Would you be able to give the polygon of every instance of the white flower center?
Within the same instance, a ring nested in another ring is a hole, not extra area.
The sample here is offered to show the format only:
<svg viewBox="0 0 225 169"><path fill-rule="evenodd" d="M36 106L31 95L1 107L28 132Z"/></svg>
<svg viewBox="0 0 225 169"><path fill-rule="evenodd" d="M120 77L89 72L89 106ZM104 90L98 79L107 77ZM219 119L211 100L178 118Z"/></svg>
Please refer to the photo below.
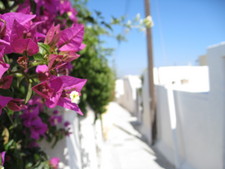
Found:
<svg viewBox="0 0 225 169"><path fill-rule="evenodd" d="M72 103L78 104L80 100L80 97L79 92L75 91L72 91L70 94L70 98Z"/></svg>

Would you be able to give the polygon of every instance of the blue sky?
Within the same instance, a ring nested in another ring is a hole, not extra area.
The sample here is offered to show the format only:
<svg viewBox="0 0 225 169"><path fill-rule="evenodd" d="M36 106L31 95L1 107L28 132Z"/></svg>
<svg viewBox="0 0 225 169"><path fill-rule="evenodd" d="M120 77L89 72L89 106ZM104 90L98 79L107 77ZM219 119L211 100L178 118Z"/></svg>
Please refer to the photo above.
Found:
<svg viewBox="0 0 225 169"><path fill-rule="evenodd" d="M152 28L153 40L153 45L154 63L155 67L163 66L186 65L196 65L196 61L198 57L206 52L208 46L225 41L225 0L155 0L151 0L151 13L154 23L154 27ZM147 66L147 54L145 33L133 30L128 34L126 35L127 41L119 44L115 41L111 39L106 39L106 46L112 47L116 49L113 56L109 57L110 63L114 58L117 73L119 77L129 74L141 74ZM144 0L89 0L88 6L91 11L96 10L101 11L103 16L108 20L113 16L118 17L124 15L129 19L134 18L138 12L144 18ZM121 31L121 28L116 28L116 31Z"/></svg>

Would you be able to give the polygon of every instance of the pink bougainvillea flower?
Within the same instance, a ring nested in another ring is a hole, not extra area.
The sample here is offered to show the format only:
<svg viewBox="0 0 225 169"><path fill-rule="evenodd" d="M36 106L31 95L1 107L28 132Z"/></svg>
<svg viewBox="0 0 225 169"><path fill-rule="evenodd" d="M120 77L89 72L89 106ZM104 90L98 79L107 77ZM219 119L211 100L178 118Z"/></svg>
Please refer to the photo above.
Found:
<svg viewBox="0 0 225 169"><path fill-rule="evenodd" d="M51 115L49 119L49 121L52 126L56 126L57 124L62 123L62 115Z"/></svg>
<svg viewBox="0 0 225 169"><path fill-rule="evenodd" d="M82 88L85 84L87 80L85 79L81 79L69 76L61 76L59 77L54 77L48 80L44 81L37 85L32 88L36 93L44 98L45 98L46 102L45 101L46 105L50 108L53 108L58 105L59 106L72 110L76 111L77 113L82 115L82 113L77 104L79 104L73 101L77 100L70 96L74 95L74 98L78 98L80 94L80 92ZM76 91L75 96L74 94Z"/></svg>
<svg viewBox="0 0 225 169"><path fill-rule="evenodd" d="M2 113L2 109L7 106L7 105L13 98L12 97L0 96L0 115Z"/></svg>
<svg viewBox="0 0 225 169"><path fill-rule="evenodd" d="M36 22L32 22L32 21L36 16L37 15L32 15L16 12L12 12L1 15L0 16L0 21L2 21L0 26L5 27L4 31L1 31L0 36L0 48L4 48L5 46L5 52L6 54L13 53L18 53L22 54L26 53L28 55L32 55L37 53L38 51L38 47L37 40L43 39L43 37L39 37L42 35L36 31L36 27L40 24L42 23L42 21Z"/></svg>
<svg viewBox="0 0 225 169"><path fill-rule="evenodd" d="M46 73L48 70L48 66L46 65L38 65L36 69L36 73Z"/></svg>
<svg viewBox="0 0 225 169"><path fill-rule="evenodd" d="M0 96L0 115L1 113L3 108L7 106L10 109L14 111L19 111L27 108L26 105L23 104L23 100L22 99L12 98L13 97Z"/></svg>
<svg viewBox="0 0 225 169"><path fill-rule="evenodd" d="M8 108L14 111L18 111L26 109L28 107L24 104L24 100L23 99L19 99L15 98L15 99L10 100L8 104L7 105Z"/></svg>
<svg viewBox="0 0 225 169"><path fill-rule="evenodd" d="M66 63L66 64L62 66L57 69L57 73L61 75L69 75L73 68L73 65L70 63Z"/></svg>
<svg viewBox="0 0 225 169"><path fill-rule="evenodd" d="M25 109L23 115L22 113L21 117L23 121L23 125L28 128L29 128L31 134L31 138L38 140L40 137L41 136L45 134L48 129L46 124L42 122L41 118L39 116L39 107L37 106L31 106L27 108L29 109Z"/></svg>
<svg viewBox="0 0 225 169"><path fill-rule="evenodd" d="M66 13L67 13L68 16L72 21L77 22L77 17L76 19L77 12L72 6L70 1L68 0L61 0L60 2L60 6L59 11L60 9L60 15L62 15Z"/></svg>
<svg viewBox="0 0 225 169"><path fill-rule="evenodd" d="M0 15L0 18L6 22L6 33L7 35L11 34L11 31L13 27L13 24L15 20L22 25L26 25L30 23L29 22L37 16L34 15L26 14L15 12L9 12L11 13L7 13Z"/></svg>
<svg viewBox="0 0 225 169"><path fill-rule="evenodd" d="M38 65L36 68L36 73L38 73L38 77L40 81L42 81L46 80L50 77L49 70L47 65Z"/></svg>
<svg viewBox="0 0 225 169"><path fill-rule="evenodd" d="M59 114L59 111L55 110L53 112L54 116L55 115Z"/></svg>
<svg viewBox="0 0 225 169"><path fill-rule="evenodd" d="M13 76L3 76L0 80L0 88L5 89L9 89L11 85L13 78Z"/></svg>
<svg viewBox="0 0 225 169"><path fill-rule="evenodd" d="M23 1L23 3L21 3L18 5L17 12L26 14L30 14L31 11L30 0L27 0Z"/></svg>
<svg viewBox="0 0 225 169"><path fill-rule="evenodd" d="M40 136L45 134L47 130L48 129L46 124L42 122L42 121L40 117L36 117L34 120L33 118L32 125L30 128L31 134L31 138L36 139L36 140L40 138Z"/></svg>
<svg viewBox="0 0 225 169"><path fill-rule="evenodd" d="M58 9L59 11L60 0L35 0L36 4L38 9L44 6L44 7L47 11L53 15L55 14L56 16Z"/></svg>
<svg viewBox="0 0 225 169"><path fill-rule="evenodd" d="M45 99L46 99L46 105L51 108L55 107L57 104L58 100L60 97L62 93L63 89L63 84L62 80L57 77L54 77L48 80L44 81L37 85L32 88L36 93ZM51 104L51 106L48 102L50 101L54 103L55 104Z"/></svg>
<svg viewBox="0 0 225 169"><path fill-rule="evenodd" d="M72 61L78 58L81 55L75 54L76 53L70 55L70 53L66 54L68 53L63 52L62 55L51 54L48 59L49 60L48 65L49 70L58 69L63 68L61 69L70 68L67 66L69 66L68 64Z"/></svg>
<svg viewBox="0 0 225 169"><path fill-rule="evenodd" d="M66 127L70 126L70 122L69 121L65 121L67 122L64 122L64 126Z"/></svg>
<svg viewBox="0 0 225 169"><path fill-rule="evenodd" d="M44 105L43 101L40 96L34 95L36 96L34 96L28 101L28 105L35 106L37 106L41 112L42 110L43 112Z"/></svg>
<svg viewBox="0 0 225 169"><path fill-rule="evenodd" d="M11 45L13 49L13 52L22 54L26 53L29 56L31 56L37 53L39 50L37 43L32 40L33 39L27 38L29 39L19 39L12 42Z"/></svg>
<svg viewBox="0 0 225 169"><path fill-rule="evenodd" d="M6 24L5 20L1 19L0 20L0 37L4 37L5 35L6 28Z"/></svg>
<svg viewBox="0 0 225 169"><path fill-rule="evenodd" d="M8 41L1 39L0 40L0 50L2 50L6 48L10 48L10 43Z"/></svg>
<svg viewBox="0 0 225 169"><path fill-rule="evenodd" d="M50 166L54 169L58 169L59 164L60 160L58 157L54 157L50 159L49 162Z"/></svg>
<svg viewBox="0 0 225 169"><path fill-rule="evenodd" d="M62 31L61 30L61 35L60 39L58 43L59 50L62 51L72 51L76 52L81 50L84 46L85 45L82 45L83 38L84 32L84 26L80 24L74 24L73 26Z"/></svg>
<svg viewBox="0 0 225 169"><path fill-rule="evenodd" d="M1 49L0 50L0 79L1 79L4 73L9 69L10 65L4 62L3 58L4 54L5 47Z"/></svg>
<svg viewBox="0 0 225 169"><path fill-rule="evenodd" d="M1 32L0 39L0 48L5 48L5 54L12 53L11 45L9 44L13 41L10 40L12 31L14 26L14 21L16 21L21 24L19 25L28 26L26 27L30 26L31 22L30 21L35 18L35 15L32 15L20 13L14 12L9 12L11 13L7 13L0 15L0 19L5 25L5 30ZM19 32L19 29L18 30Z"/></svg>
<svg viewBox="0 0 225 169"><path fill-rule="evenodd" d="M55 47L60 38L61 33L60 29L60 25L55 25L57 26L52 25L52 26L47 33L45 38L45 42L43 43L47 44L52 47Z"/></svg>
<svg viewBox="0 0 225 169"><path fill-rule="evenodd" d="M28 62L29 60L27 56L21 56L23 57L19 57L17 60L17 64L18 62L19 66L26 70L27 70L28 66Z"/></svg>
<svg viewBox="0 0 225 169"><path fill-rule="evenodd" d="M48 66L49 70L55 69L60 67L64 65L65 64L67 63L64 61L64 56L62 55L51 54L48 59L49 63L48 61Z"/></svg>
<svg viewBox="0 0 225 169"><path fill-rule="evenodd" d="M36 41L36 33L35 26L36 28L36 23L34 23L27 25L23 25L18 22L19 21L14 20L13 25L10 36L10 41L12 42L19 39L27 39L29 38L33 40L34 41Z"/></svg>
<svg viewBox="0 0 225 169"><path fill-rule="evenodd" d="M0 59L0 78L2 78L3 74L9 69L10 65L5 63L1 57Z"/></svg>
<svg viewBox="0 0 225 169"><path fill-rule="evenodd" d="M62 115L59 114L59 111L55 110L51 113L53 114L50 116L49 121L52 126L56 126L58 124L62 123L63 119Z"/></svg>
<svg viewBox="0 0 225 169"><path fill-rule="evenodd" d="M64 56L64 61L66 62L70 62L78 58L79 57L81 56L79 55L73 51L64 51L62 52L61 50L60 54Z"/></svg>
<svg viewBox="0 0 225 169"><path fill-rule="evenodd" d="M36 24L28 25L22 25L15 20L13 24L13 26L10 37L10 41L12 49L12 52L24 54L26 51L26 54L30 56L33 55L37 53L39 49L38 47L36 34L36 30L35 28Z"/></svg>
<svg viewBox="0 0 225 169"><path fill-rule="evenodd" d="M62 80L63 86L63 90L61 96L59 97L58 104L56 104L60 106L68 109L75 110L77 113L82 115L82 113L77 104L79 103L74 103L72 99L71 98L71 94L72 92L76 92L80 94L81 90L85 84L87 80L85 79L81 79L69 76L59 76L61 77L57 77ZM50 99L48 103L50 104L50 105L55 103L50 102L52 101Z"/></svg>
<svg viewBox="0 0 225 169"><path fill-rule="evenodd" d="M5 160L5 156L6 152L4 151L0 153L0 155L1 161L0 159L1 163L0 163L3 167Z"/></svg>

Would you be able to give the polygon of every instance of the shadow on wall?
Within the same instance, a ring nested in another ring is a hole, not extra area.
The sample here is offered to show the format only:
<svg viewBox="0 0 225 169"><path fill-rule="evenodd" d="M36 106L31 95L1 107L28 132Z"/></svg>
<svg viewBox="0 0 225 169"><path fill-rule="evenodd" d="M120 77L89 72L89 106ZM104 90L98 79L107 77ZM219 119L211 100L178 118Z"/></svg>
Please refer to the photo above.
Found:
<svg viewBox="0 0 225 169"><path fill-rule="evenodd" d="M224 151L223 147L225 146L225 124L224 117L225 108L224 104L225 100L225 78L224 74L225 70L225 43L222 43L208 48L206 55L208 62L208 66L200 67L174 67L158 68L158 79L155 92L157 97L157 139L156 148L169 162L174 164L178 169L210 169L214 168L219 169L224 169ZM166 77L164 72L178 72L178 75ZM185 69L190 71L190 75L186 74L182 77L181 75L182 69L185 74ZM183 77L190 82L188 83L180 83ZM143 128L148 128L143 122ZM147 111L144 110L143 117ZM189 75L190 81L188 78Z"/></svg>
<svg viewBox="0 0 225 169"><path fill-rule="evenodd" d="M225 147L225 91L225 42L208 48L206 55L208 66L189 66L167 67L158 68L154 70L156 87L155 89L157 100L157 141L155 147L168 161L180 169L223 169L225 165L224 159ZM150 144L151 142L151 125L149 101L148 76L146 71L143 79L142 92L137 92L138 85L134 86L128 77L118 80L117 101L124 107L138 117L140 124L140 130L145 136Z"/></svg>
<svg viewBox="0 0 225 169"><path fill-rule="evenodd" d="M125 108L134 115L135 115L138 109L136 99L137 101L137 89L141 88L141 80L139 76L129 75L121 79L116 80L116 90L115 88L116 95L116 99L117 103L118 103Z"/></svg>

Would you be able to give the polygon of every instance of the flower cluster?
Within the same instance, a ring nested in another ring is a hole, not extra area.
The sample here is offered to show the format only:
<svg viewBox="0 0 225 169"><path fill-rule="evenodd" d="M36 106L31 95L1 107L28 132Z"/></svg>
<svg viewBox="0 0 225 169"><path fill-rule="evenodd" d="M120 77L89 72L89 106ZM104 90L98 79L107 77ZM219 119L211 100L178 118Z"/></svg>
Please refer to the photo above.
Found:
<svg viewBox="0 0 225 169"><path fill-rule="evenodd" d="M57 168L60 159L56 157L48 161L44 152L39 147L38 142L43 139L55 143L64 136L69 134L69 122L65 122L63 127L58 127L58 124L63 124L63 118L62 113L55 110L56 106L60 106L72 110L81 115L82 113L78 105L82 89L86 82L86 79L82 79L70 76L69 74L73 67L71 62L79 57L78 52L86 46L82 43L84 34L84 26L78 23L76 16L77 13L68 0L26 0L18 5L17 12L11 12L0 14L0 131L3 137L0 140L0 166L7 168L34 168L38 166L40 168ZM52 113L47 112L49 109L53 109Z"/></svg>

